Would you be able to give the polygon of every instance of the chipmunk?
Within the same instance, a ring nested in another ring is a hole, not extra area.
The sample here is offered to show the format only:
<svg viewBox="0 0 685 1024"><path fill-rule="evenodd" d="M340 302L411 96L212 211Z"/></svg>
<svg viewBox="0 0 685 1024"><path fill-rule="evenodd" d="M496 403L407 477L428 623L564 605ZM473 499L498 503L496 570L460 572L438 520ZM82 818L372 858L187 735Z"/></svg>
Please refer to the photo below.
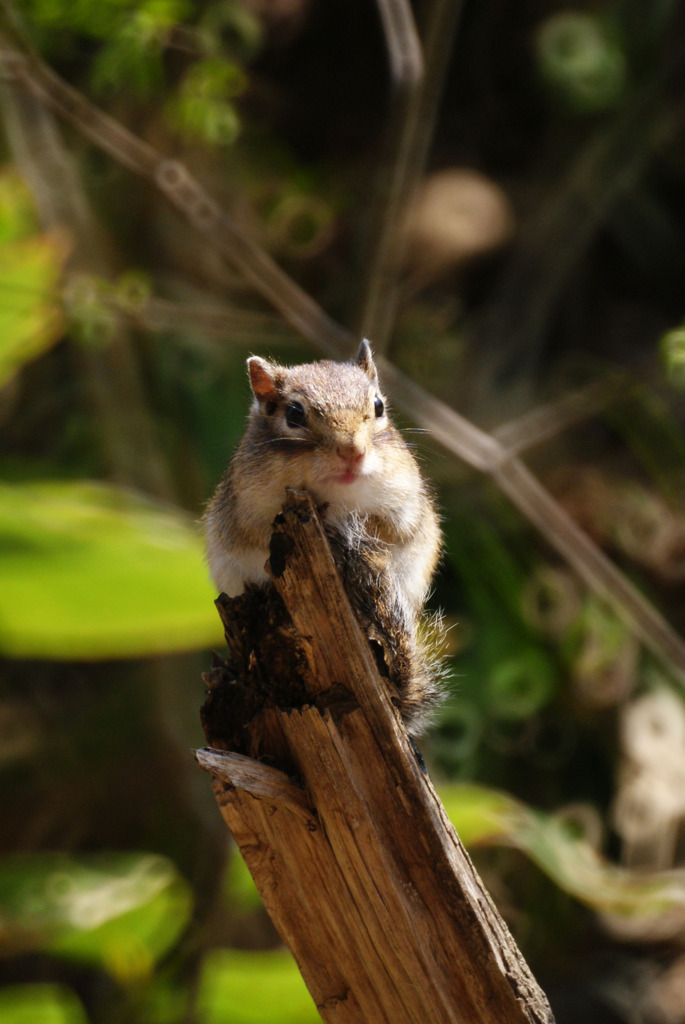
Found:
<svg viewBox="0 0 685 1024"><path fill-rule="evenodd" d="M380 642L390 663L387 672L397 688L399 709L410 733L419 733L439 697L435 657L426 651L423 607L440 554L441 533L433 497L409 448L389 418L369 343L363 340L355 360L348 362L321 361L287 368L253 355L246 363L254 399L246 431L208 507L204 519L208 562L214 584L229 597L239 595L247 584L263 584L270 580L265 570L273 521L284 503L286 486L307 490L319 508L350 599L369 638Z"/></svg>

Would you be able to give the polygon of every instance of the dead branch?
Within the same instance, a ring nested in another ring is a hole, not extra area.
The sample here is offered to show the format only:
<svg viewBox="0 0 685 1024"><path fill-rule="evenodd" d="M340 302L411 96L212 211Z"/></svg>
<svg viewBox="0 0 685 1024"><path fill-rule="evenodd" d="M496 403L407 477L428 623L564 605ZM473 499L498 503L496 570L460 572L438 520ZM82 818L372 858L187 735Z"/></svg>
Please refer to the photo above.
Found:
<svg viewBox="0 0 685 1024"><path fill-rule="evenodd" d="M291 492L272 539L270 570L275 586L218 601L230 650L227 663L206 674L210 693L202 715L210 750L197 751L198 762L213 774L215 796L278 930L293 953L323 1019L336 1024L525 1024L551 1023L551 1011L451 825L434 790L421 768L392 702L391 684L379 672L375 658L352 612L318 517L307 495Z"/></svg>

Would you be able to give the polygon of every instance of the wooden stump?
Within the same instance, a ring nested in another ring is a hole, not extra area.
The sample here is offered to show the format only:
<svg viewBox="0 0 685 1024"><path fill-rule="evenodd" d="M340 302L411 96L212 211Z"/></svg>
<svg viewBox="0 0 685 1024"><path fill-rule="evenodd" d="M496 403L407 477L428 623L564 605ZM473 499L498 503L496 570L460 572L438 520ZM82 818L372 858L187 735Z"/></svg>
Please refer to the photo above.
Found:
<svg viewBox="0 0 685 1024"><path fill-rule="evenodd" d="M216 665L205 677L210 690L202 715L209 748L197 752L198 762L212 774L216 799L277 929L291 950L322 1018L331 1024L549 1024L554 1020L547 1002L484 887L419 762L393 704L393 692L353 614L316 511L307 495L291 491L272 538L270 570L275 587L249 590L239 598L217 600L229 648L228 662Z"/></svg>

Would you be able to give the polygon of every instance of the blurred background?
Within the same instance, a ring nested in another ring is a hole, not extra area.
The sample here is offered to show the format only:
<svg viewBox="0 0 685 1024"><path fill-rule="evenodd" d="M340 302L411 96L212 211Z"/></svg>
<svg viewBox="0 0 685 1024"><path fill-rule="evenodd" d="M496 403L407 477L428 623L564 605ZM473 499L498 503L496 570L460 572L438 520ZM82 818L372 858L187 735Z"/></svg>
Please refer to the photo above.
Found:
<svg viewBox="0 0 685 1024"><path fill-rule="evenodd" d="M679 0L519 0L97 0L0 3L0 836L0 1024L303 1024L319 1019L252 886L190 750L201 745L202 672L223 641L203 560L199 518L243 427L249 401L244 358L254 352L288 363L353 352L363 331L382 358L395 412L438 490L447 544L432 603L447 616L451 695L421 747L447 809L562 1024L676 1024L685 1020L685 602L685 12Z"/></svg>

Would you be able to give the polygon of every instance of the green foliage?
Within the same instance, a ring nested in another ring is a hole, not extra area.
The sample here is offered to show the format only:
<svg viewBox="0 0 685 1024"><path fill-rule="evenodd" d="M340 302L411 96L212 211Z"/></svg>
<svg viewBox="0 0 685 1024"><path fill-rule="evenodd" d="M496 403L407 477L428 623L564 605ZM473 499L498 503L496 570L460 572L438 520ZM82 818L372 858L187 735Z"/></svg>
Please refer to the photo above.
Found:
<svg viewBox="0 0 685 1024"><path fill-rule="evenodd" d="M221 641L198 528L181 514L119 489L89 482L45 482L0 484L0 653L11 656L83 659L138 656L205 647ZM65 252L63 245L47 236L34 235L34 216L27 192L15 173L0 176L0 356L0 388L59 338L63 321L58 303L58 284ZM71 296L83 340L102 331L93 326L93 317L100 327L104 308L93 286L86 286L89 301ZM50 597L50 615L37 615L35 603L38 594ZM129 294L134 279L140 294L140 280L128 274L119 289Z"/></svg>
<svg viewBox="0 0 685 1024"><path fill-rule="evenodd" d="M66 245L57 237L35 234L34 212L24 185L15 173L6 170L0 177L0 389L25 365L44 352L61 337L62 317L58 286L66 253Z"/></svg>
<svg viewBox="0 0 685 1024"><path fill-rule="evenodd" d="M44 482L0 485L0 649L9 656L85 659L137 656L207 647L222 640L212 599L213 594L204 565L202 541L197 527L179 514L121 490L94 482Z"/></svg>
<svg viewBox="0 0 685 1024"><path fill-rule="evenodd" d="M72 991L64 985L47 984L18 984L0 989L0 1024L87 1024L87 1017L81 1004Z"/></svg>
<svg viewBox="0 0 685 1024"><path fill-rule="evenodd" d="M136 16L137 9L155 11L171 10L180 6L173 0L161 0L160 4L154 1L142 4L134 0L105 0L95 5L86 0L77 0L66 5L58 0L25 0L21 5L29 24L36 27L41 33L41 39L49 45L49 35L59 30L102 40L112 39L120 33L129 19Z"/></svg>
<svg viewBox="0 0 685 1024"><path fill-rule="evenodd" d="M542 76L569 109L582 113L595 112L615 106L622 97L626 84L627 73L626 58L618 40L616 27L612 26L595 15L579 11L565 11L551 15L537 32L537 55Z"/></svg>
<svg viewBox="0 0 685 1024"><path fill-rule="evenodd" d="M190 889L167 859L149 854L112 854L75 858L64 855L36 854L0 860L0 908L3 924L1 952L5 955L29 951L41 951L100 966L127 985L148 977L154 965L175 943L188 922L192 901Z"/></svg>
<svg viewBox="0 0 685 1024"><path fill-rule="evenodd" d="M259 23L240 2L233 0L210 6L204 13L188 0L146 0L142 4L131 0L105 0L101 3L54 4L51 0L26 0L27 27L34 33L43 52L53 53L57 59L78 48L97 47L89 62L89 88L102 97L127 95L139 102L166 94L165 111L168 127L188 140L214 146L232 144L239 134L241 124L233 101L248 85L240 60L254 52L261 42ZM169 73L169 54L181 55L185 67L180 74Z"/></svg>
<svg viewBox="0 0 685 1024"><path fill-rule="evenodd" d="M537 647L519 647L512 656L498 664L494 664L486 684L486 698L492 714L502 719L519 720L528 718L547 704L553 696L557 683L555 671L548 655Z"/></svg>
<svg viewBox="0 0 685 1024"><path fill-rule="evenodd" d="M3 922L1 954L36 950L105 968L125 986L140 986L141 981L152 980L153 967L173 946L188 921L192 904L189 889L166 859L145 854L107 855L75 858L48 854L12 858L0 863L0 911ZM611 919L631 920L638 926L666 913L680 913L685 905L685 886L678 874L648 875L609 864L565 818L540 813L503 792L472 784L441 785L440 796L462 840L471 849L484 845L510 845L522 851L565 892ZM200 1024L217 1024L228 1019L233 1024L299 1024L319 1019L292 957L285 950L250 952L217 948L204 958L195 1012ZM48 1024L81 1024L81 1007L68 990L51 986L10 989L0 995L0 1021L44 1021ZM178 1021L181 996L157 979L146 1000L155 1021ZM234 906L237 891L245 891L246 868L239 857L233 857L227 894ZM254 907L255 889L249 881L250 896L238 896L238 905Z"/></svg>
<svg viewBox="0 0 685 1024"><path fill-rule="evenodd" d="M619 868L606 860L564 818L540 813L504 793L475 785L454 784L440 787L440 795L450 818L466 846L511 844L521 850L564 891L601 913L650 922L652 918L668 913L682 913L685 908L685 879L676 872L653 874Z"/></svg>
<svg viewBox="0 0 685 1024"><path fill-rule="evenodd" d="M62 314L56 301L57 293L56 288L64 255L64 248L54 239L46 236L0 244L0 293L6 296L0 307L0 387L7 383L27 361L41 354L57 341L61 334Z"/></svg>
<svg viewBox="0 0 685 1024"><path fill-rule="evenodd" d="M237 65L215 58L207 58L193 64L184 77L177 94L166 106L167 119L170 126L191 141L199 141L214 145L224 145L233 143L239 134L240 124L236 109L231 101L245 89L246 83L245 75Z"/></svg>
<svg viewBox="0 0 685 1024"><path fill-rule="evenodd" d="M158 90L164 79L161 62L161 56L171 30L192 14L192 5L186 0L144 0L143 4L134 0L103 0L95 5L87 0L66 4L49 0L26 0L23 5L27 26L36 36L42 48L48 51L58 50L67 41L67 52L74 50L81 39L99 43L91 68L91 84L102 93L123 85L142 96Z"/></svg>
<svg viewBox="0 0 685 1024"><path fill-rule="evenodd" d="M252 953L235 950L215 950L205 960L198 1001L197 1014L200 1024L224 1024L227 1020L233 1024L318 1024L320 1019L292 957L284 951Z"/></svg>
<svg viewBox="0 0 685 1024"><path fill-rule="evenodd" d="M604 603L593 596L587 596L578 613L570 623L561 644L561 650L567 662L574 672L577 678L590 680L598 678L610 671L632 640L632 634L628 627L611 612Z"/></svg>
<svg viewBox="0 0 685 1024"><path fill-rule="evenodd" d="M669 378L675 385L681 388L685 385L685 325L681 325L667 332L661 340L662 358Z"/></svg>
<svg viewBox="0 0 685 1024"><path fill-rule="evenodd" d="M446 526L446 555L461 586L465 603L471 617L467 628L463 630L465 648L459 650L457 661L460 676L457 699L444 711L443 722L447 727L456 725L461 743L473 753L473 744L478 744L482 735L482 718L489 716L504 720L518 721L527 719L544 709L554 698L558 686L559 672L550 654L545 638L527 623L522 612L524 592L529 574L528 567L507 542L504 524L497 527L483 515L475 516L456 499ZM459 528L462 518L468 516L469 531ZM476 641L487 630L488 644L481 644Z"/></svg>
<svg viewBox="0 0 685 1024"><path fill-rule="evenodd" d="M252 910L261 905L261 898L243 858L236 852L231 856L224 882L224 895L229 905L239 910Z"/></svg>
<svg viewBox="0 0 685 1024"><path fill-rule="evenodd" d="M89 34L98 35L107 42L93 63L91 78L93 88L100 94L117 91L124 82L140 97L150 96L158 92L164 84L162 56L165 43L172 29L187 18L193 6L184 0L148 0L126 10L110 11L111 20L95 21L83 26ZM113 31L113 22L115 18L117 28Z"/></svg>
<svg viewBox="0 0 685 1024"><path fill-rule="evenodd" d="M16 170L10 165L3 168L0 174L0 243L4 244L15 241L22 240L35 235L38 230L38 226L35 208L30 194L22 178Z"/></svg>

